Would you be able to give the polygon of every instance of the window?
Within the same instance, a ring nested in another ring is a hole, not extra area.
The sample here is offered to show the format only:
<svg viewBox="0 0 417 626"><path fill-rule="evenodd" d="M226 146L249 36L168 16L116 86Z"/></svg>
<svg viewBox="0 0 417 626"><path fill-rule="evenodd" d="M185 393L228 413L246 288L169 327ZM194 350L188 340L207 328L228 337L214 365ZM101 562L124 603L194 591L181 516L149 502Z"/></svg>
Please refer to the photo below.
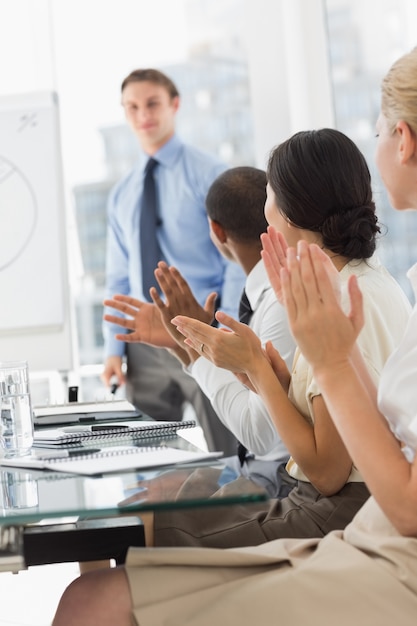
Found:
<svg viewBox="0 0 417 626"><path fill-rule="evenodd" d="M325 5L328 33L328 42L335 111L336 127L347 134L360 148L366 157L372 176L375 199L380 220L385 227L385 233L380 242L380 255L383 262L402 285L409 297L413 297L405 272L416 260L410 233L415 232L415 217L414 213L395 214L388 201L386 193L374 164L375 136L375 123L379 113L380 81L393 61L416 44L415 33L411 33L411 26L417 22L417 5L407 0L382 0L377 4L360 0L326 0Z"/></svg>

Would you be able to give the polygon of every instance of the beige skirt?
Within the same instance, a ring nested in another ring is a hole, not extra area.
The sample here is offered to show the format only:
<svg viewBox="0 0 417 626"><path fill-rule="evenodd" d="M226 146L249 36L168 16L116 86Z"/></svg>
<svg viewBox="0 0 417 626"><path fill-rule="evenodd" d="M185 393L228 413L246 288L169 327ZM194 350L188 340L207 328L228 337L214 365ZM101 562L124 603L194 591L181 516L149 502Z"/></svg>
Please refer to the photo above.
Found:
<svg viewBox="0 0 417 626"><path fill-rule="evenodd" d="M334 531L322 539L280 539L255 547L226 550L199 548L166 548L130 549L126 569L130 585L136 623L142 626L269 626L273 624L297 626L307 622L310 626L334 624L338 626L414 626L417 621L417 539L400 537L371 497L344 532Z"/></svg>

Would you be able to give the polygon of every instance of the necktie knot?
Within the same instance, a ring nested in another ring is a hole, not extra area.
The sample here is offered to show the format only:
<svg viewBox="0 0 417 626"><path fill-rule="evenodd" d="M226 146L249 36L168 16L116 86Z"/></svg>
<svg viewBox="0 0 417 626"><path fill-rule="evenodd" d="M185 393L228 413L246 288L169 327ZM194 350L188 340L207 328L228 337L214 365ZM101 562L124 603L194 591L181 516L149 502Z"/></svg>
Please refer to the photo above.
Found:
<svg viewBox="0 0 417 626"><path fill-rule="evenodd" d="M253 314L253 309L252 309L248 298L245 289L244 289L242 293L239 305L239 309L238 313L239 317L239 321L242 323L249 324L251 318Z"/></svg>
<svg viewBox="0 0 417 626"><path fill-rule="evenodd" d="M145 177L145 179L148 175L152 174L157 165L158 165L158 161L152 157L150 157L146 164L144 171Z"/></svg>

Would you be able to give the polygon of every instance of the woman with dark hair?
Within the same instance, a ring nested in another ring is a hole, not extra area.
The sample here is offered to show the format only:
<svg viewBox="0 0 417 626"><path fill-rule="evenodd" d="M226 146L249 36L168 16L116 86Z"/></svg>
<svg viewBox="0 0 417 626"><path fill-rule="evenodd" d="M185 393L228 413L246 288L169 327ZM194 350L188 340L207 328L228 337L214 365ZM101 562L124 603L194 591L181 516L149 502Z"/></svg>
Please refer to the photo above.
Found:
<svg viewBox="0 0 417 626"><path fill-rule="evenodd" d="M291 374L273 347L267 344L266 352L251 329L219 311L216 318L233 332L227 333L180 315L172 321L186 338L186 343L218 366L235 372L249 384L262 371L263 386L254 389L261 395L279 435L291 455L285 470L298 483L286 498L271 500L267 508L264 504L231 507L220 514L214 510L176 511L156 514L153 522L154 544L223 547L259 544L280 537L316 537L345 527L370 494L337 431L310 366L297 348ZM363 293L366 322L357 342L371 378L376 384L385 362L399 342L409 318L410 305L399 286L374 255L379 228L372 197L370 173L363 155L349 138L337 130L323 129L298 133L271 151L267 169L267 197L265 215L270 225L268 236L260 235L264 241L273 236L278 237L284 258L287 245L294 246L302 239L319 245L329 258L339 286L342 305L347 309L348 295L345 287L350 277L356 276ZM232 484L222 489L237 488ZM278 300L282 296L276 288Z"/></svg>
<svg viewBox="0 0 417 626"><path fill-rule="evenodd" d="M373 494L343 532L337 530L320 539L270 541L259 546L229 550L130 550L125 569L97 573L74 582L64 595L53 626L128 623L160 625L269 624L273 621L296 626L307 619L312 625L332 623L348 626L353 623L386 626L396 622L404 626L413 626L417 612L417 538L416 335L416 308L411 315L403 339L385 366L377 396L365 340L373 321L377 322L376 337L387 331L381 306L387 306L394 318L399 308L406 309L386 273L371 259L348 259L337 274L333 268L343 264L341 250L329 253L330 240L325 245L320 233L330 231L322 222L318 231L304 229L296 247L286 248L281 238L272 230L264 256L277 294L284 299L292 331L312 376L312 385L305 397L315 415L311 421L305 415L304 442L310 441L308 433L314 432L315 450L325 450L320 436L327 423L316 409L328 411L342 447L338 446L345 471L360 471ZM378 134L377 163L393 205L396 209L417 208L417 113L417 48L393 65L383 82L382 112L377 124ZM285 416L279 414L279 406L284 404L286 377L280 371L279 360L270 360L247 330L223 314L217 313L218 322L229 324L233 332L210 331L221 333L230 354L245 353L247 361L236 369L249 375L250 382L268 403L276 425L285 430ZM193 322L182 318L175 321L189 336L188 343L214 353L212 336ZM307 476L314 464L305 464L293 454L294 461ZM408 274L417 291L416 266ZM302 424L292 411L293 426ZM346 211L361 209L361 205L347 206ZM335 205L331 221L340 210ZM384 302L384 289L391 293ZM298 227L286 222L290 231ZM383 351L384 341L375 350ZM276 262L280 271L272 270Z"/></svg>
<svg viewBox="0 0 417 626"><path fill-rule="evenodd" d="M266 215L270 225L277 221L273 214L276 208L288 223L299 230L309 231L309 239L316 239L324 249L349 261L354 259L361 260L370 258L376 250L376 235L380 232L372 195L370 174L364 157L353 142L344 134L334 129L322 129L296 133L291 138L277 146L271 153L267 170L268 184L272 197ZM284 227L286 239L290 234L289 229ZM298 234L290 239L298 239Z"/></svg>

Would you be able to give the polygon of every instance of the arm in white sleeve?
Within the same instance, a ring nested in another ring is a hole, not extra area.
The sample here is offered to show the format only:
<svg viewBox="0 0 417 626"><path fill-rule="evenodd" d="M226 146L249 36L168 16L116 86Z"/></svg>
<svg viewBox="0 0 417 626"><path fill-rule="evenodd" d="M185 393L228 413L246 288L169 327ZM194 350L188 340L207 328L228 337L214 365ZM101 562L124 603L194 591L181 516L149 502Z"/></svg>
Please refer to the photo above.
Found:
<svg viewBox="0 0 417 626"><path fill-rule="evenodd" d="M257 456L268 456L268 459L283 459L287 457L288 453L278 434L260 397L240 383L231 372L217 367L205 358L200 358L192 365L191 374L210 401L216 413L225 426L253 453Z"/></svg>
<svg viewBox="0 0 417 626"><path fill-rule="evenodd" d="M283 306L278 302L272 289L272 287L264 292L262 300L259 304L251 320L250 326L260 339L262 346L270 341L285 361L290 372L292 368L294 354L296 346L289 329L287 315Z"/></svg>
<svg viewBox="0 0 417 626"><path fill-rule="evenodd" d="M198 358L191 368L191 374L210 401L219 418L223 423L253 454L271 459L282 459L288 456L288 452L282 442L261 398L239 382L232 372L217 367L205 358ZM260 339L263 345L270 340L286 362L290 370L295 348L295 344L288 327L286 312L276 298L271 288L267 288L262 293L251 320L250 326Z"/></svg>
<svg viewBox="0 0 417 626"><path fill-rule="evenodd" d="M278 434L261 398L238 381L231 372L217 367L205 358L199 358L190 369L191 374L210 401L219 418L223 423L247 449L257 456L268 457L268 460L287 458L288 453ZM277 300L273 291L265 278L257 300L255 310L250 323L252 330L258 335L262 344L271 341L291 371L295 347L295 343L289 331L286 312ZM262 274L258 275L258 279L262 281Z"/></svg>

